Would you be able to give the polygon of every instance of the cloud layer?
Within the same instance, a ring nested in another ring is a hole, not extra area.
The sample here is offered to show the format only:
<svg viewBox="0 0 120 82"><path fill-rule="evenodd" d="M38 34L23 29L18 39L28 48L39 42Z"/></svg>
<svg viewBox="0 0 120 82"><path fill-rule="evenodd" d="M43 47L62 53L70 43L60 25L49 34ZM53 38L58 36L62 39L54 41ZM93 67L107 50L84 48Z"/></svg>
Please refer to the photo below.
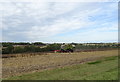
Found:
<svg viewBox="0 0 120 82"><path fill-rule="evenodd" d="M118 31L117 24L117 8L117 3L115 2L10 2L6 3L4 2L0 4L0 11L2 15L2 29L1 27L3 34L3 40L1 41L33 41L52 42L102 42L117 41L118 36L117 35Z"/></svg>

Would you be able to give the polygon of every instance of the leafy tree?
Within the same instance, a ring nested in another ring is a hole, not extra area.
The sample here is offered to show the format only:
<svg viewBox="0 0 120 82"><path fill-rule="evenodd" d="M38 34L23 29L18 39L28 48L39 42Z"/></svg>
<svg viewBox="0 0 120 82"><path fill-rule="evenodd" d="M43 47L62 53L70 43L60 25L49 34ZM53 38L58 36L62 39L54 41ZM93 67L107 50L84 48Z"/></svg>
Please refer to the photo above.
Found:
<svg viewBox="0 0 120 82"><path fill-rule="evenodd" d="M24 52L24 48L22 47L15 47L13 52L16 53L23 53Z"/></svg>
<svg viewBox="0 0 120 82"><path fill-rule="evenodd" d="M25 46L24 49L25 52L35 52L35 46L33 45L28 45L30 46Z"/></svg>
<svg viewBox="0 0 120 82"><path fill-rule="evenodd" d="M60 44L59 44L53 43L55 44L49 44L46 48L47 51L59 50L60 48Z"/></svg>
<svg viewBox="0 0 120 82"><path fill-rule="evenodd" d="M2 51L3 54L8 54L13 53L14 48L13 45L7 45L7 48L3 48Z"/></svg>
<svg viewBox="0 0 120 82"><path fill-rule="evenodd" d="M13 53L14 48L13 45L9 45L7 48L7 49L9 53Z"/></svg>
<svg viewBox="0 0 120 82"><path fill-rule="evenodd" d="M25 46L24 49L25 52L30 52L31 50L30 46Z"/></svg>
<svg viewBox="0 0 120 82"><path fill-rule="evenodd" d="M32 44L35 45L43 45L41 46L47 45L41 42L36 42L34 43Z"/></svg>

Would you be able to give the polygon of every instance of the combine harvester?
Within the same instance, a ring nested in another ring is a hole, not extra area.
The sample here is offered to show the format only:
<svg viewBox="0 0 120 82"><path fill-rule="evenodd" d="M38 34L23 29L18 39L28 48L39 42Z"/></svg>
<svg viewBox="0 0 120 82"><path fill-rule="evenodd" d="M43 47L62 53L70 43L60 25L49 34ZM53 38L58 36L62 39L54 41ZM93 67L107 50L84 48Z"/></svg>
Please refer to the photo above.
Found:
<svg viewBox="0 0 120 82"><path fill-rule="evenodd" d="M76 45L70 44L66 44L64 43L60 46L62 47L58 50L54 50L55 53L65 53L70 52L74 52L75 46Z"/></svg>

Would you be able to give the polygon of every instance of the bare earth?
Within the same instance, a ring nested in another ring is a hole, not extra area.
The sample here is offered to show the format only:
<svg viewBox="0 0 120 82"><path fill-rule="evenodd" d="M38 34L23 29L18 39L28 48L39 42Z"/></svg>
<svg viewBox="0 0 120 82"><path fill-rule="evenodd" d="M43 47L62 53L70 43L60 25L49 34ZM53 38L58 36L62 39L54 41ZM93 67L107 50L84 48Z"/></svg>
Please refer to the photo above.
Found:
<svg viewBox="0 0 120 82"><path fill-rule="evenodd" d="M59 67L62 67L76 64L80 64L91 61L99 59L104 57L113 56L117 56L118 54L118 50L105 50L107 51L102 51L86 52L82 52L66 53L48 53L45 55L39 55L39 54L35 56L24 57L8 58L3 58L2 61L2 75L3 73L2 77L4 78L12 76L19 75L27 73L35 72L40 71L51 69Z"/></svg>

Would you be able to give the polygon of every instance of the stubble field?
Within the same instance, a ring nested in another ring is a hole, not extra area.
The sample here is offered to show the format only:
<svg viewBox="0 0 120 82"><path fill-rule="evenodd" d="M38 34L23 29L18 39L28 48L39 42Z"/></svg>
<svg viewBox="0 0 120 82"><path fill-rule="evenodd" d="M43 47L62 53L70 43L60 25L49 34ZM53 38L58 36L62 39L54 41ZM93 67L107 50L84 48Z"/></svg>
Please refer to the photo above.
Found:
<svg viewBox="0 0 120 82"><path fill-rule="evenodd" d="M118 50L107 50L105 51L100 51L86 52L82 52L66 53L48 53L43 55L39 55L39 54L35 56L22 57L10 58L3 58L2 61L2 66L3 64L2 68L3 78L7 78L12 76L16 76L24 74L29 74L38 72L42 72L59 68L62 68L68 66L68 67L71 66L83 64L88 62L95 61L108 57L114 57L118 56ZM117 67L117 62L116 65Z"/></svg>

